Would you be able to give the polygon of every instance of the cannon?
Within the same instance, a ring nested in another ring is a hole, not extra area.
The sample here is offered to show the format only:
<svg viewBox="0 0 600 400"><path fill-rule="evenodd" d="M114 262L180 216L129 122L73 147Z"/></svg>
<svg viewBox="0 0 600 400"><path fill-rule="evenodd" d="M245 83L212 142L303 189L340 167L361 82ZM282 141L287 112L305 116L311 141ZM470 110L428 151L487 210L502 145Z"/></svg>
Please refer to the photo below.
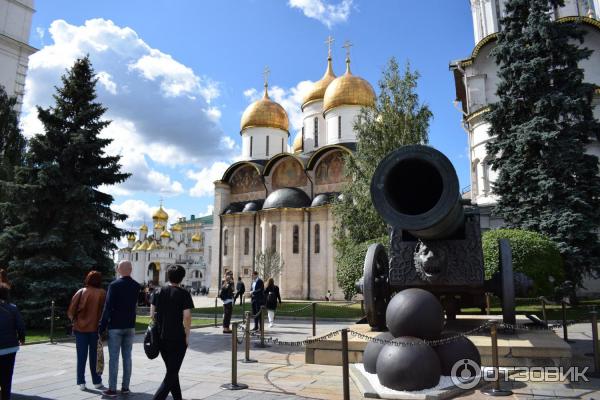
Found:
<svg viewBox="0 0 600 400"><path fill-rule="evenodd" d="M485 292L489 291L501 296L505 323L515 323L515 290L509 242L500 245L501 273L491 281L485 281L479 214L478 208L462 198L455 169L446 156L433 148L421 145L409 145L395 150L380 162L373 176L370 189L373 204L376 210L390 227L389 257L383 244L373 244L368 248L365 258L363 275L356 285L363 295L367 320L371 327L377 330L385 329L385 316L388 302L393 294L407 288L421 288L433 293L442 303L447 319L454 319L462 306L485 308Z"/></svg>

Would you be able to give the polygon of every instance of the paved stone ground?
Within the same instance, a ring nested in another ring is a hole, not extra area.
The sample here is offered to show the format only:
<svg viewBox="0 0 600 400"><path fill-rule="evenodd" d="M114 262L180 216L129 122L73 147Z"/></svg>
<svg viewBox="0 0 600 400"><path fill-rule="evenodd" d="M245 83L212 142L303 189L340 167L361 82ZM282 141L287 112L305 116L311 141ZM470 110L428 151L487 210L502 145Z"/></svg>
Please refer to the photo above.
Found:
<svg viewBox="0 0 600 400"><path fill-rule="evenodd" d="M251 349L251 357L260 361L253 364L238 363L238 382L248 384L251 388L240 391L226 391L220 388L221 384L231 382L231 337L222 335L219 328L203 328L193 330L190 345L180 375L184 398L217 400L234 399L258 399L262 400L279 399L342 399L341 367L304 364L303 348L276 346L265 349ZM90 389L84 393L75 386L75 351L73 343L62 343L57 345L42 344L23 347L17 356L17 362L13 386L13 400L92 399L100 397L100 392ZM527 399L600 399L600 380L594 380L587 384L515 382L511 384L515 393L512 398ZM146 358L141 345L141 336L137 337L133 353L133 372L131 386L132 394L125 398L133 400L150 400L164 375L164 366L161 359L150 360ZM310 333L310 325L307 321L279 321L269 334L283 340L302 340ZM577 338L579 334L582 339L578 345L582 353L591 348L586 325L571 327L572 337ZM322 334L347 326L342 323L321 323L317 333ZM461 397L467 400L489 398L476 390ZM363 398L351 382L351 399ZM243 358L243 347L240 346L239 359ZM105 385L108 373L104 372Z"/></svg>

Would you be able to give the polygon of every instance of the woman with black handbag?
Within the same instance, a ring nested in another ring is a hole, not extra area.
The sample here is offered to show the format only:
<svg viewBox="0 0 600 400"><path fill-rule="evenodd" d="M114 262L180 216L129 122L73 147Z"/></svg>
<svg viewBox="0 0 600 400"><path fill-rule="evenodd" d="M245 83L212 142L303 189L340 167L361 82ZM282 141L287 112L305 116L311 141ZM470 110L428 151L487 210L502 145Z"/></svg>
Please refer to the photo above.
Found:
<svg viewBox="0 0 600 400"><path fill-rule="evenodd" d="M152 297L151 316L157 325L160 332L159 350L166 367L166 375L161 385L155 394L152 400L165 400L170 392L175 400L181 400L182 397L178 374L188 346L191 326L191 310L194 306L192 298L189 292L180 286L185 274L185 269L179 265L170 265L167 270L168 285L160 289L156 295Z"/></svg>
<svg viewBox="0 0 600 400"><path fill-rule="evenodd" d="M11 394L12 375L13 375L16 354L19 349L19 345L24 344L25 338L25 330L23 321L20 313L15 305L9 303L10 286L5 283L0 283L0 388L2 400L10 400Z"/></svg>

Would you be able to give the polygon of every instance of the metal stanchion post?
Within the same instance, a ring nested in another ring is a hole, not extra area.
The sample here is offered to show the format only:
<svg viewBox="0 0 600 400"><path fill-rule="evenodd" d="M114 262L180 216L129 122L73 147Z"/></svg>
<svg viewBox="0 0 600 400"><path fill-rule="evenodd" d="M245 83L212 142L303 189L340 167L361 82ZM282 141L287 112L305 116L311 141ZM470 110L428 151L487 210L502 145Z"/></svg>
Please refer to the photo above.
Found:
<svg viewBox="0 0 600 400"><path fill-rule="evenodd" d="M490 396L509 396L513 394L513 392L509 390L505 390L500 388L500 376L498 356L497 329L497 324L494 320L491 325L491 331L492 353L492 362L495 373L495 379L493 385L491 389L482 390L482 394L483 393Z"/></svg>
<svg viewBox="0 0 600 400"><path fill-rule="evenodd" d="M214 315L214 326L216 327L218 326L217 321L217 308L218 306L217 301L218 297L215 297Z"/></svg>
<svg viewBox="0 0 600 400"><path fill-rule="evenodd" d="M490 315L491 311L491 293L487 292L485 293L486 309L486 315Z"/></svg>
<svg viewBox="0 0 600 400"><path fill-rule="evenodd" d="M569 343L573 343L573 341L569 340L568 337L567 317L566 310L566 303L563 299L563 301L561 301L562 311L562 316L563 334L563 338L565 342Z"/></svg>
<svg viewBox="0 0 600 400"><path fill-rule="evenodd" d="M313 337L316 336L316 310L317 304L318 303L314 302L312 304L312 335Z"/></svg>
<svg viewBox="0 0 600 400"><path fill-rule="evenodd" d="M263 304L260 308L260 343L255 346L257 347L262 348L271 347L267 345L266 346L264 337L265 319L266 308Z"/></svg>
<svg viewBox="0 0 600 400"><path fill-rule="evenodd" d="M54 344L54 332L55 312L55 302L53 299L51 302L51 312L50 331L50 343L53 344Z"/></svg>
<svg viewBox="0 0 600 400"><path fill-rule="evenodd" d="M240 296L241 298L242 312L245 316L245 298L243 294Z"/></svg>
<svg viewBox="0 0 600 400"><path fill-rule="evenodd" d="M591 311L592 334L593 346L594 368L594 376L600 376L600 349L598 341L598 330L597 311Z"/></svg>
<svg viewBox="0 0 600 400"><path fill-rule="evenodd" d="M364 299L362 299L360 300L361 304L361 315L363 315L364 317L365 313L364 304Z"/></svg>
<svg viewBox="0 0 600 400"><path fill-rule="evenodd" d="M238 322L232 322L232 360L231 371L232 375L231 379L231 383L221 385L222 389L232 390L236 390L247 389L249 385L237 383L237 340Z"/></svg>
<svg viewBox="0 0 600 400"><path fill-rule="evenodd" d="M246 324L245 335L244 340L245 338L245 358L240 362L247 363L254 363L258 361L256 360L250 359L250 345L251 333L250 329L251 321L251 314L248 310L248 312L245 312L245 318Z"/></svg>
<svg viewBox="0 0 600 400"><path fill-rule="evenodd" d="M547 326L548 324L546 309L545 305L546 305L545 299L544 297L540 297L542 309L543 319L545 325Z"/></svg>
<svg viewBox="0 0 600 400"><path fill-rule="evenodd" d="M349 385L349 367L348 344L348 329L342 329L341 333L342 347L342 366L343 388L343 400L350 400Z"/></svg>

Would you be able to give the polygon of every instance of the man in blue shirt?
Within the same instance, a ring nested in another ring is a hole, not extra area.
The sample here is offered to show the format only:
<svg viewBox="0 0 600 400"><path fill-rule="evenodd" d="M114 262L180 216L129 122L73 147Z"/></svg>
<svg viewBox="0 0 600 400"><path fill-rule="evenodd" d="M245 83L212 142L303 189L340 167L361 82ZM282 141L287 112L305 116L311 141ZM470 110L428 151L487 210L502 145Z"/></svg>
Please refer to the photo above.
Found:
<svg viewBox="0 0 600 400"><path fill-rule="evenodd" d="M117 390L116 392L119 358L119 353L122 352L123 364L123 374L121 390L121 394L128 394L132 367L132 347L135 334L136 308L138 295L141 287L136 281L131 278L132 264L128 261L121 261L118 266L117 272L120 277L109 285L98 333L103 334L108 327L109 373L109 388L102 393L108 397L117 397Z"/></svg>

